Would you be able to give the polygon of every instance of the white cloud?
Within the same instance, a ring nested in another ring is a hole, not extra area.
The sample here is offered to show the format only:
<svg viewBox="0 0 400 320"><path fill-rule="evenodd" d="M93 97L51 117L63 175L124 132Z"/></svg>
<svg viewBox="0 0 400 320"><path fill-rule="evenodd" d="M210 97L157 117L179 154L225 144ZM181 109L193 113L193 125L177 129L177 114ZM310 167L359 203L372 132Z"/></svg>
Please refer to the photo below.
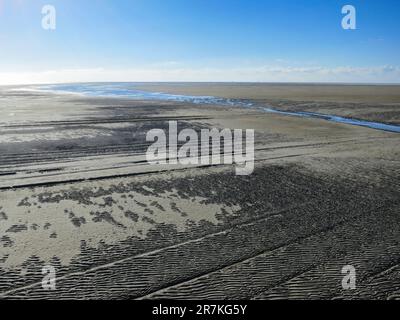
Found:
<svg viewBox="0 0 400 320"><path fill-rule="evenodd" d="M179 67L179 63L174 62L145 68L123 69L109 69L101 68L52 70L40 72L0 72L0 85L54 83L81 82L108 82L119 81L123 82L168 81L205 81L270 82L322 82L389 83L400 83L400 67L394 66L362 67L355 67L343 66L331 68L318 66L305 67L281 66L258 66L231 68L201 67L197 68Z"/></svg>

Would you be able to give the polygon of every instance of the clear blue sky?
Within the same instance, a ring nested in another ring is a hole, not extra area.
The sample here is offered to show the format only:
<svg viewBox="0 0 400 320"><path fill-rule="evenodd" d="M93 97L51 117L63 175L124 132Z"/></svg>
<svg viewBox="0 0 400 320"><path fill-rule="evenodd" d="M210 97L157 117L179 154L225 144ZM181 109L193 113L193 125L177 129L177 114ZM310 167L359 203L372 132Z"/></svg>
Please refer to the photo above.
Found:
<svg viewBox="0 0 400 320"><path fill-rule="evenodd" d="M365 82L400 82L400 1L394 0L162 0L0 0L0 83L14 83L106 80L115 81L168 81L324 81ZM57 27L55 31L44 31L41 26L41 7L46 4L53 4L57 11ZM342 30L341 25L341 8L347 4L355 5L357 12L357 30Z"/></svg>

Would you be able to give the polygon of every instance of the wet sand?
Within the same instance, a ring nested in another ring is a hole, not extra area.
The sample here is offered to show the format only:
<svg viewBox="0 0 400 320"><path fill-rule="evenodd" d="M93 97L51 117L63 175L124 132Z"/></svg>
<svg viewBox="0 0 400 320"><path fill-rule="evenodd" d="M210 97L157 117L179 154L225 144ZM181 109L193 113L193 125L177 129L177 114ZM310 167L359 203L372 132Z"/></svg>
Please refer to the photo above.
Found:
<svg viewBox="0 0 400 320"><path fill-rule="evenodd" d="M233 99L248 99L258 104L286 111L297 111L315 112L323 114L327 114L392 124L400 124L400 85L332 85L310 84L247 84L222 83L214 84L203 83L189 84L181 84L154 83L150 84L141 84L139 89L176 94L199 95L209 95Z"/></svg>
<svg viewBox="0 0 400 320"><path fill-rule="evenodd" d="M238 108L184 103L83 97L0 90L0 242L0 298L15 299L135 299L173 298L180 299L204 298L209 299L390 299L400 298L400 270L399 265L400 143L399 134L313 119L307 119ZM235 176L233 166L152 166L145 162L144 153L148 145L143 137L151 128L167 128L169 120L178 120L179 128L252 128L256 130L256 170L251 176ZM324 87L323 99L308 93L294 99L277 91L271 96L253 96L260 89L234 86L230 89L215 85L157 87L154 83L150 88L162 91L251 99L266 103L288 101L311 100L313 108L321 108L321 100L330 105L329 110L345 110L348 103L368 105L368 116L373 118L382 113L381 104L397 112L398 97L390 87L379 88L380 94L370 95L362 90L344 104L337 101L340 89ZM50 264L57 269L56 291L46 291L41 288L42 268ZM342 267L353 264L357 271L357 290L342 290ZM384 120L396 124L400 119L395 112L390 119L386 110ZM346 110L360 116L360 109Z"/></svg>

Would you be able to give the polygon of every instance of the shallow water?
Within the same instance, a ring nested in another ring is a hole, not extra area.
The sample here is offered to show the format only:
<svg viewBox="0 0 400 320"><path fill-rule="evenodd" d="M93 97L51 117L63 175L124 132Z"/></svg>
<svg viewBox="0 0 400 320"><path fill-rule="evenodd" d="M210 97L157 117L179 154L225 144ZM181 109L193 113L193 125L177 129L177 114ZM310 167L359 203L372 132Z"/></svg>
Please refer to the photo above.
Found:
<svg viewBox="0 0 400 320"><path fill-rule="evenodd" d="M323 114L311 112L307 112L301 111L298 112L282 111L270 108L264 108L265 111L268 112L276 113L294 116L298 116L308 118L316 118L325 120L333 122L366 127L373 129L400 133L400 126L394 125L357 119L348 118L334 115Z"/></svg>
<svg viewBox="0 0 400 320"><path fill-rule="evenodd" d="M239 100L228 99L209 96L200 96L180 95L157 92L142 91L134 88L135 85L131 83L111 83L109 84L75 84L55 85L51 85L32 87L31 90L38 91L44 91L56 93L64 93L79 94L94 97L111 97L126 98L140 100L158 100L167 101L186 102L198 104L214 104L232 106L245 106L249 107L253 104Z"/></svg>
<svg viewBox="0 0 400 320"><path fill-rule="evenodd" d="M266 112L277 113L291 116L295 116L309 118L317 118L333 122L371 128L373 129L400 133L400 126L357 119L353 119L340 116L301 111L297 112L283 111L271 108L266 108L244 100L234 99L228 99L210 96L200 96L180 95L157 92L151 92L138 90L134 88L135 85L131 83L105 83L103 84L66 84L32 87L31 90L59 93L65 93L78 94L95 97L115 97L142 100L157 100L168 101L185 102L199 104L207 104L229 106L248 107L260 109Z"/></svg>

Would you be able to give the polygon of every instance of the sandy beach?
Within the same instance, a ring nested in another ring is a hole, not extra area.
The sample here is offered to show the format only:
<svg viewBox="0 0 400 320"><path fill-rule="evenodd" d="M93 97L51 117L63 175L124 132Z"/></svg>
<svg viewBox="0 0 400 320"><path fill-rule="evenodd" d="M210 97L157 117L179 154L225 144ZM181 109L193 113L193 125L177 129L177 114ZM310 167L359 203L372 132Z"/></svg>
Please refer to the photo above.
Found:
<svg viewBox="0 0 400 320"><path fill-rule="evenodd" d="M0 299L160 299L400 299L400 218L400 135L396 133L318 119L263 112L254 108L170 101L137 100L107 97L94 97L18 90L2 87L0 91L0 293ZM177 84L147 83L136 86L143 90L183 95L211 96L248 101L286 111L307 111L400 125L400 86L282 85L250 84ZM151 165L146 162L146 132L154 128L167 129L169 120L177 120L180 129L222 128L255 130L255 170L251 176L235 176L233 165ZM342 288L342 267L353 264L357 271L357 290L347 291ZM57 272L56 291L47 291L42 288L42 266L53 265Z"/></svg>

